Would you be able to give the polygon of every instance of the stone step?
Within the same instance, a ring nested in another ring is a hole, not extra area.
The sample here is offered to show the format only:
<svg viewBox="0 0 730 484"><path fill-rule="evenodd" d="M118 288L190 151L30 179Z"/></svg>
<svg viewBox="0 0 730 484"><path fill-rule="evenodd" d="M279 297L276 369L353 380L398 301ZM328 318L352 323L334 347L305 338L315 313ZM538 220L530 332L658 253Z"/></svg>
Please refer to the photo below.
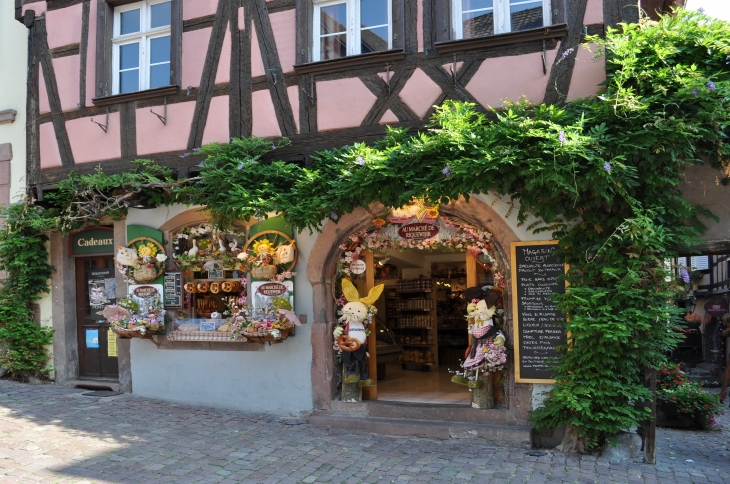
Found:
<svg viewBox="0 0 730 484"><path fill-rule="evenodd" d="M309 424L327 426L348 430L354 430L394 436L407 436L448 440L452 438L480 438L490 442L512 445L527 449L531 448L531 427L512 425L496 425L471 422L456 422L408 419L348 416L321 413L311 415L308 420Z"/></svg>
<svg viewBox="0 0 730 484"><path fill-rule="evenodd" d="M67 382L67 386L72 386L72 387L96 390L99 389L108 389L115 392L118 392L120 388L120 384L116 381L96 380L71 380Z"/></svg>
<svg viewBox="0 0 730 484"><path fill-rule="evenodd" d="M514 425L519 423L512 410L502 409L478 409L465 405L433 404L427 404L404 402L371 401L356 403L332 401L330 414L334 415L421 420L437 421L472 422L483 424L506 425Z"/></svg>

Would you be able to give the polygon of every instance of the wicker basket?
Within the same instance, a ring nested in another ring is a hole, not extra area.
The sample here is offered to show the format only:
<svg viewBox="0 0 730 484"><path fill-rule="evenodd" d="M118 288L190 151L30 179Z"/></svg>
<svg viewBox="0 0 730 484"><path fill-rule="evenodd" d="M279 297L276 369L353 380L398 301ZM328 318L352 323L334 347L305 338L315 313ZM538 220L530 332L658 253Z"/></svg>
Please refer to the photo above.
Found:
<svg viewBox="0 0 730 484"><path fill-rule="evenodd" d="M133 275L135 280L140 283L146 283L154 281L158 276L158 272L156 267L143 266L137 269L135 269Z"/></svg>
<svg viewBox="0 0 730 484"><path fill-rule="evenodd" d="M251 342L259 342L263 343L267 341L282 341L288 338L291 333L293 333L293 329L289 328L290 329L273 330L264 332L244 332L243 335ZM271 333L274 331L280 332L279 338Z"/></svg>
<svg viewBox="0 0 730 484"><path fill-rule="evenodd" d="M153 335L158 333L160 329L151 329L147 328L144 334L141 331L142 327L138 326L131 328L123 328L119 326L115 326L114 330L119 337L123 339L136 338L140 338L146 335Z"/></svg>
<svg viewBox="0 0 730 484"><path fill-rule="evenodd" d="M252 276L258 279L263 279L268 280L273 278L277 275L278 271L277 267L273 265L268 264L264 264L257 267L254 267L251 271Z"/></svg>
<svg viewBox="0 0 730 484"><path fill-rule="evenodd" d="M244 342L248 339L243 334L239 334L232 340L230 332L206 331L172 331L167 334L167 339L170 341L198 341L221 342Z"/></svg>

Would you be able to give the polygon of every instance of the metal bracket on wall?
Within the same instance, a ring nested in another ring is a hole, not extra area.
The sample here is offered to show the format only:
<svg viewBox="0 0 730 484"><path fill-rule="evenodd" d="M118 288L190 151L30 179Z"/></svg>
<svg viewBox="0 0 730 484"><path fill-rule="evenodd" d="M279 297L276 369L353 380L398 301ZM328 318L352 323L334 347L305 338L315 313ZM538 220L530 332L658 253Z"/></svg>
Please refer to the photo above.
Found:
<svg viewBox="0 0 730 484"><path fill-rule="evenodd" d="M453 85L455 86L457 85L457 81L455 73L456 73L457 69L457 57L455 53L454 55L452 65L450 68L451 76Z"/></svg>
<svg viewBox="0 0 730 484"><path fill-rule="evenodd" d="M104 125L98 122L94 121L93 117L89 120L93 123L99 126L104 132L105 133L107 133L109 121L109 107L107 107L106 114L106 120Z"/></svg>
<svg viewBox="0 0 730 484"><path fill-rule="evenodd" d="M278 74L277 70L273 68L266 69L272 72L274 82L273 84L275 87L278 81Z"/></svg>
<svg viewBox="0 0 730 484"><path fill-rule="evenodd" d="M153 114L166 126L167 114L167 100L165 97L164 102L164 115L162 115L162 116L150 109L150 112Z"/></svg>

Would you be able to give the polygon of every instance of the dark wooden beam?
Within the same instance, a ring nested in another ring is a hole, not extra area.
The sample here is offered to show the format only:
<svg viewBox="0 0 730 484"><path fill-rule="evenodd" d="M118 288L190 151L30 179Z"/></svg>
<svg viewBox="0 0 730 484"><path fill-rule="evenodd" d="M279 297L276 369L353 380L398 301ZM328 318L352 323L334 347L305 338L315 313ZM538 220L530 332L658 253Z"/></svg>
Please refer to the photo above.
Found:
<svg viewBox="0 0 730 484"><path fill-rule="evenodd" d="M291 136L296 134L296 126L285 83L283 81L283 74L265 0L250 0L253 7L253 22L256 28L258 41L266 76L269 82L269 88L277 119L282 136Z"/></svg>
<svg viewBox="0 0 730 484"><path fill-rule="evenodd" d="M67 133L58 91L55 72L50 51L47 42L46 21L44 17L36 20L35 24L37 28L38 42L36 46L39 50L38 52L43 70L47 93L51 111L51 115L59 150L62 165L73 165L74 161Z"/></svg>
<svg viewBox="0 0 730 484"><path fill-rule="evenodd" d="M405 11L404 20L404 42L405 40L404 50L408 53L418 53L417 28L418 19L417 10L417 3L422 0L404 0L404 13Z"/></svg>
<svg viewBox="0 0 730 484"><path fill-rule="evenodd" d="M28 61L28 74L26 94L26 182L29 186L40 182L41 176L39 133L39 95L40 91L39 82L39 67L40 63L39 56L40 43L39 40L38 27L35 25L29 29L27 63Z"/></svg>
<svg viewBox="0 0 730 484"><path fill-rule="evenodd" d="M444 98L470 102L479 105L478 101L469 93L456 76L449 73L440 65L422 66L423 71L441 88L444 93Z"/></svg>
<svg viewBox="0 0 730 484"><path fill-rule="evenodd" d="M252 125L252 88L251 69L252 9L250 0L231 0L230 9L230 24L232 48L231 50L229 108L229 137L245 137L251 135ZM239 25L239 18L238 14L239 8L243 8L243 25Z"/></svg>
<svg viewBox="0 0 730 484"><path fill-rule="evenodd" d="M47 0L46 2L48 11L56 10L79 4L84 2L87 0Z"/></svg>
<svg viewBox="0 0 730 484"><path fill-rule="evenodd" d="M398 97L400 92L412 75L416 68L409 68L395 72L390 79L390 87L378 74L373 74L360 76L360 79L377 98L377 99L363 120L360 126L370 125L379 123L385 113L390 109L397 116L399 121L408 121L418 119L418 116Z"/></svg>
<svg viewBox="0 0 730 484"><path fill-rule="evenodd" d="M483 60L479 60L475 61L465 61L455 74L456 82L461 86L466 86L482 64ZM424 117L425 120L430 119L436 108L432 106L438 106L442 104L448 96L443 92L437 99ZM485 108L478 105L483 109Z"/></svg>
<svg viewBox="0 0 730 484"><path fill-rule="evenodd" d="M137 157L136 126L136 102L127 102L120 105L120 130L121 154L123 158L130 157Z"/></svg>
<svg viewBox="0 0 730 484"><path fill-rule="evenodd" d="M80 55L80 44L76 43L72 44L51 49L50 48L51 58L58 58L75 55Z"/></svg>
<svg viewBox="0 0 730 484"><path fill-rule="evenodd" d="M639 0L603 0L603 8L604 24L611 27L617 27L619 23L633 23L638 22L639 16Z"/></svg>
<svg viewBox="0 0 730 484"><path fill-rule="evenodd" d="M559 24L555 25L523 31L513 32L469 39L455 40L435 43L435 47L439 53L446 54L456 52L462 52L474 49L481 49L509 45L513 45L518 43L538 40L559 39L564 37L567 33L567 24Z"/></svg>
<svg viewBox="0 0 730 484"><path fill-rule="evenodd" d="M543 102L549 104L565 103L569 90L578 49L583 36L582 29L586 8L587 0L578 0L569 3L567 11L567 32L561 44L550 71Z"/></svg>
<svg viewBox="0 0 730 484"><path fill-rule="evenodd" d="M201 146L214 86L217 71L229 16L229 0L220 0L217 9L215 22L212 30L198 92L188 143L188 149Z"/></svg>
<svg viewBox="0 0 730 484"><path fill-rule="evenodd" d="M304 134L317 131L317 98L316 85L313 74L299 76L299 107L300 133Z"/></svg>
<svg viewBox="0 0 730 484"><path fill-rule="evenodd" d="M15 9L14 14L16 20L22 23L23 23L23 15L22 10L23 4L23 0L15 0L15 6L14 4Z"/></svg>
<svg viewBox="0 0 730 484"><path fill-rule="evenodd" d="M187 32L211 27L215 24L216 14L190 19L183 21L183 32Z"/></svg>
<svg viewBox="0 0 730 484"><path fill-rule="evenodd" d="M86 92L87 70L87 59L88 53L89 33L90 11L90 0L84 0L82 8L82 29L79 49L80 59L80 86L79 84L80 100L79 107L82 108L86 106Z"/></svg>
<svg viewBox="0 0 730 484"><path fill-rule="evenodd" d="M296 5L296 0L271 0L267 2L267 7L270 14L273 13L294 9L295 9Z"/></svg>

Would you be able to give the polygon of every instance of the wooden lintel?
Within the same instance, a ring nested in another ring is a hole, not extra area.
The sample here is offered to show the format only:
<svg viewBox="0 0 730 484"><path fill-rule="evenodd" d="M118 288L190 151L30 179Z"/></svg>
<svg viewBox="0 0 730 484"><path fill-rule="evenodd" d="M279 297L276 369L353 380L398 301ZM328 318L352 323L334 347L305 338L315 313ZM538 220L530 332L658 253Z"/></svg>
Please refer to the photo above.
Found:
<svg viewBox="0 0 730 484"><path fill-rule="evenodd" d="M475 49L482 49L536 40L556 39L564 37L568 31L566 23L534 29L475 38L449 41L435 43L435 49L440 53L447 53L460 52Z"/></svg>

